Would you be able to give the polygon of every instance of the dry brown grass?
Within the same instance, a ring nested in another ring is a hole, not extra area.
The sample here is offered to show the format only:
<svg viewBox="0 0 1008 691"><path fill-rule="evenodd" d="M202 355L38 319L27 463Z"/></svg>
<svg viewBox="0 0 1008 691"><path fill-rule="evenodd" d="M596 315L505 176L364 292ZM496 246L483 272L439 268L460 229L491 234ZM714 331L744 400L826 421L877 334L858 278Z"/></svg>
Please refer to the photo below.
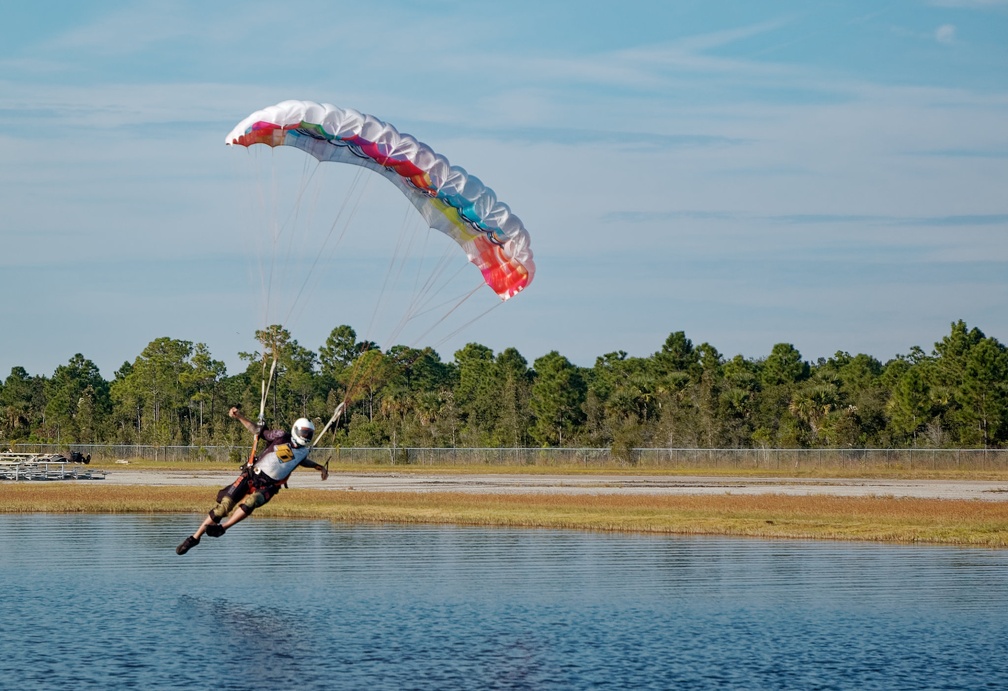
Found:
<svg viewBox="0 0 1008 691"><path fill-rule="evenodd" d="M387 473L401 475L423 474L428 475L472 475L477 474L514 475L569 475L578 476L609 475L633 477L642 475L675 477L680 476L736 477L751 478L821 478L825 479L868 478L1008 481L1008 470L988 469L934 469L925 467L830 465L814 465L752 468L723 465L668 466L634 466L612 462L606 464L524 465L520 464L494 465L478 463L453 465L333 463L329 466L332 473ZM92 462L91 468L108 471L123 470L208 471L234 471L237 466L235 462L212 462L158 461L143 459L131 459L127 467L108 460Z"/></svg>
<svg viewBox="0 0 1008 691"><path fill-rule="evenodd" d="M500 494L377 492L294 489L283 492L257 514L263 516L323 519L342 522L381 522L505 526L680 534L935 543L998 547L1008 547L1008 502L877 497L790 496L784 495L633 495ZM152 487L101 485L82 483L9 483L0 485L0 513L194 513L194 521L213 505L214 490L206 487Z"/></svg>

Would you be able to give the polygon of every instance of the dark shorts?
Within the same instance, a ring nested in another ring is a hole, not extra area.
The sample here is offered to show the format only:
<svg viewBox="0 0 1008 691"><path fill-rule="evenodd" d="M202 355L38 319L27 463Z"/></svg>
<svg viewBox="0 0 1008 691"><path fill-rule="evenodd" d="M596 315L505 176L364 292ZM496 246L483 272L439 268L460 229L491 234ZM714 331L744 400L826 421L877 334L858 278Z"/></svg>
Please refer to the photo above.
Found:
<svg viewBox="0 0 1008 691"><path fill-rule="evenodd" d="M239 503L247 514L251 514L254 510L270 501L282 489L282 484L276 482L267 476L244 470L232 484L221 489L217 495L217 504L209 513L211 518L218 523L226 517Z"/></svg>

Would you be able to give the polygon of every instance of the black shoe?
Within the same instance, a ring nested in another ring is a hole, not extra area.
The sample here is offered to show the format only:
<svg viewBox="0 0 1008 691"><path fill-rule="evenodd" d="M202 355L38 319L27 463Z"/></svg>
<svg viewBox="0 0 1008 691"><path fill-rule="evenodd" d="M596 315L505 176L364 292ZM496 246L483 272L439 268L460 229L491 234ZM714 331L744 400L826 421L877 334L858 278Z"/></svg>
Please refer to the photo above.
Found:
<svg viewBox="0 0 1008 691"><path fill-rule="evenodd" d="M176 553L179 555L183 555L193 547L199 544L200 540L199 538L196 538L190 535L176 548Z"/></svg>
<svg viewBox="0 0 1008 691"><path fill-rule="evenodd" d="M206 528L205 532L208 536L216 538L222 536L226 532L226 528L225 528L219 524L212 523Z"/></svg>

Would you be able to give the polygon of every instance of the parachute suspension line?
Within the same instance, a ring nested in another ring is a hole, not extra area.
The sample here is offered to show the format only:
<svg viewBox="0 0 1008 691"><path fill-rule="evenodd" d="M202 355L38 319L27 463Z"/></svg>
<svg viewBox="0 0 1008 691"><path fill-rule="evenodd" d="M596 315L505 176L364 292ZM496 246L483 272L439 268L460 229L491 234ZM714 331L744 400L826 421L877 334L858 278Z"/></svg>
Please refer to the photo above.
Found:
<svg viewBox="0 0 1008 691"><path fill-rule="evenodd" d="M265 406L268 398L270 386L273 380L275 374L277 363L277 357L276 348L272 347L272 362L270 366L268 378L266 374L266 352L263 353L263 375L261 383L261 396L259 412L257 423L259 430L255 434L247 464L250 467L254 464L261 428L265 423Z"/></svg>
<svg viewBox="0 0 1008 691"><path fill-rule="evenodd" d="M276 297L273 293L275 278L296 275L293 264L298 240L303 234L302 228L310 225L310 219L314 216L318 201L318 185L314 185L313 181L320 167L317 161L312 165L309 158L302 160L300 177L293 204L282 221L277 217L280 207L280 200L283 196L277 176L278 165L274 164L272 171L274 182L274 226L272 230L272 245L269 259L270 279L265 298L266 310L263 329L275 322L287 326L289 313L280 318L272 315L271 309ZM290 285L281 281L277 287L285 294ZM316 190L314 194L309 194L312 190Z"/></svg>
<svg viewBox="0 0 1008 691"><path fill-rule="evenodd" d="M315 436L311 444L312 449L317 445L320 440L339 419L343 414L346 404L345 399L338 404L333 414L324 426L318 435ZM328 470L328 461L326 466Z"/></svg>
<svg viewBox="0 0 1008 691"><path fill-rule="evenodd" d="M328 225L323 237L317 241L313 241L317 248L309 268L303 272L304 277L292 301L283 323L290 323L296 311L302 309L302 297L307 293L321 280L316 269L319 264L327 253L331 256L345 240L359 209L372 176L364 168L357 170L351 183L347 186L334 219ZM339 403L320 434L315 436L313 447L319 440L340 419L347 404L347 398ZM321 195L321 186L317 186L316 195ZM299 195L297 207L301 206L301 199ZM304 181L305 187L310 179Z"/></svg>
<svg viewBox="0 0 1008 691"><path fill-rule="evenodd" d="M291 253L305 196L318 169L318 164L310 169L307 160L302 162L302 168L300 181L295 198L295 202L282 222L276 211L266 216L271 224L270 233L272 242L269 249L268 272L265 284L263 328L267 328L271 320L270 316L273 299L273 284L279 270L283 274L284 269L289 268ZM270 170L271 186L271 208L279 211L282 196L275 150L271 149L273 163ZM280 255L280 241L286 234L287 244L283 262L278 266Z"/></svg>
<svg viewBox="0 0 1008 691"><path fill-rule="evenodd" d="M454 262L454 253L451 247L447 247L433 268L427 273L424 282L420 282L421 275L419 271L409 306L401 317L397 332L402 331L408 323L417 318L433 313L440 316L431 323L427 324L425 329L413 339L410 345L414 347L445 321L463 304L480 291L484 284L481 280L474 287L468 291L440 300L436 300L446 292L446 288L472 267L467 263L460 263L450 275L448 270ZM480 315L442 339L438 345L444 342L483 315ZM428 232L424 238L429 238L432 232Z"/></svg>
<svg viewBox="0 0 1008 691"><path fill-rule="evenodd" d="M396 342L408 324L416 317L452 303L457 298L449 298L431 306L439 295L443 294L452 281L471 268L468 263L455 264L457 252L455 247L449 243L446 244L440 258L436 259L432 267L424 267L424 260L433 231L424 224L421 228L420 218L416 216L412 205L406 205L395 251L390 261L381 292L381 297L373 312L367 339L377 341L372 335L375 321L389 292L389 285L407 285L404 275L410 257L419 256L405 308L397 311L400 316L387 340ZM459 301L464 301L477 291L482 282ZM445 314L440 320L425 331L424 337L449 314ZM414 347L421 338L412 339L410 345ZM458 266L449 276L449 267ZM419 252L415 251L419 245Z"/></svg>
<svg viewBox="0 0 1008 691"><path fill-rule="evenodd" d="M315 173L319 171L320 165L317 161L312 165L313 158L303 157L297 194L288 218L284 223L276 239L278 243L282 234L286 235L280 268L282 277L290 277L298 272L293 259L298 241L307 232L303 229L311 227L311 219L315 217L318 201L318 186L313 184ZM287 314L278 322L287 326ZM289 281L281 287L286 291L290 286ZM278 251L273 259L279 259L281 255Z"/></svg>
<svg viewBox="0 0 1008 691"><path fill-rule="evenodd" d="M265 424L265 407L276 370L278 358L275 346L272 349L272 361L268 376L263 379L261 386L261 396L259 417L257 422L260 424ZM264 355L264 372L265 370L265 353Z"/></svg>
<svg viewBox="0 0 1008 691"><path fill-rule="evenodd" d="M253 172L249 176L246 169L242 169L248 176L251 184L241 187L245 194L239 207L244 210L248 210L250 214L248 218L241 219L240 224L251 225L254 219L268 218L267 211L266 197L263 193L263 186L262 166L257 151L247 148L246 155L252 161L248 165ZM258 261L258 277L260 281L260 290L264 290L264 278L261 259L262 255L261 246L262 237L260 233L251 233L256 251L254 256ZM254 273L249 262L249 275L251 284ZM239 232L239 239L244 240L246 236Z"/></svg>
<svg viewBox="0 0 1008 691"><path fill-rule="evenodd" d="M407 203L404 207L404 214L400 229L400 235L397 245L397 253L405 242L406 247L401 255L396 276L397 282L401 279L406 268L409 256L418 256L419 259L414 277L412 295L416 295L416 289L419 277L423 271L424 258L426 253L428 233L419 232L420 223L411 206ZM414 246L418 237L423 237L419 253L414 252Z"/></svg>
<svg viewBox="0 0 1008 691"><path fill-rule="evenodd" d="M269 320L273 273L271 261L268 265L265 257L275 254L265 244L266 237L275 238L277 234L276 201L278 195L275 165L270 166L268 176L261 156L253 155L253 149L248 150L255 164L256 173L252 176L255 183L253 193L259 213L254 219L248 219L250 224L260 223L268 234L252 233L255 240L260 289L261 323L264 329ZM269 152L271 159L276 156L272 148ZM265 360L263 373L265 376Z"/></svg>
<svg viewBox="0 0 1008 691"><path fill-rule="evenodd" d="M423 240L421 250L419 254L421 258L414 276L413 289L412 294L417 296L420 282L420 278L423 272L423 265L431 234L427 226L427 232L422 233ZM404 224L407 224L409 218L415 218L415 216L411 215L404 218ZM417 233L413 233L410 238L416 237ZM410 211L407 207L406 211L408 215ZM443 255L442 260L443 262L445 254ZM410 245L412 249L412 240Z"/></svg>
<svg viewBox="0 0 1008 691"><path fill-rule="evenodd" d="M444 289L437 287L437 281L445 275L450 261L449 255L446 251L433 274L429 275L421 289L417 291L417 296L410 308L407 318L412 319L451 303L456 298L449 298L438 303L431 304L433 299L442 293ZM471 268L467 264L460 264L446 282L450 282ZM473 290L468 292L465 299L477 292L482 283L481 281Z"/></svg>
<svg viewBox="0 0 1008 691"><path fill-rule="evenodd" d="M362 388L368 376L378 364L378 359L369 359L365 365L363 353L357 356L352 367L344 398L330 422L334 422L343 411L346 405L355 398L358 391ZM412 342L414 346L428 336L431 332L484 287L484 282L479 282L471 290L454 300L454 304L422 333L417 336ZM486 310L464 323L438 341L434 343L432 347L438 347L501 305L503 301L497 301ZM405 319L400 325L400 329L405 323ZM441 305L452 302L448 301Z"/></svg>
<svg viewBox="0 0 1008 691"><path fill-rule="evenodd" d="M462 324L453 331L447 334L435 343L432 347L436 347L443 344L459 333L503 304L503 301L497 301L484 311ZM422 336L426 336L436 326L445 320L451 314L484 286L481 283L468 293L459 299L453 307L436 321Z"/></svg>
<svg viewBox="0 0 1008 691"><path fill-rule="evenodd" d="M443 286L451 281L442 282L455 254L454 248L446 246L440 258L429 272L422 271L422 266L418 266L415 276L412 298L402 319L403 324L413 319L418 314L423 313L422 306L429 304L430 300L443 290ZM423 234L425 249L432 234L429 230ZM454 275L458 275L464 270L469 268L466 264L459 264L459 268ZM425 280L421 283L420 278L425 275Z"/></svg>
<svg viewBox="0 0 1008 691"><path fill-rule="evenodd" d="M343 196L336 216L328 227L320 241L311 240L317 247L312 263L306 270L286 271L295 268L292 264L297 242L302 240L307 243L313 215L307 208L316 204L321 193L321 185L311 185L319 166L318 162L313 166L304 165L294 205L282 223L273 212L272 244L268 275L263 267L266 309L264 329L268 329L271 321L270 310L275 299L274 290L274 275L279 271L303 277L285 315L280 321L280 325L289 325L295 314L302 305L302 297L311 290L311 284L320 280L315 269L326 254L335 251L344 240L358 210L371 177L365 169L358 169L352 182ZM263 357L263 376L261 385L260 422L264 421L266 404L277 366L277 344L271 344L272 360L268 375L266 371L266 352ZM346 405L345 401L339 404L326 426L330 427L338 421ZM250 465L254 462L259 436L256 435L249 458ZM279 197L279 183L274 185L275 194ZM276 183L276 166L272 167ZM278 209L279 203L275 201L273 207ZM282 247L285 235L286 247Z"/></svg>
<svg viewBox="0 0 1008 691"><path fill-rule="evenodd" d="M445 288L438 283L438 277L443 274L447 263L443 260L420 288L415 291L408 307L402 314L396 329L396 335L403 331L409 323L418 317L428 314L432 312L436 313L447 305L453 305L447 312L443 312L438 320L428 325L424 332L412 339L412 346L425 337L436 327L440 324L463 302L476 293L483 284L479 283L475 288L466 294L455 304L459 296L451 297L435 302L436 298L445 292ZM462 266L455 272L456 276L470 267Z"/></svg>
<svg viewBox="0 0 1008 691"><path fill-rule="evenodd" d="M409 235L407 230L409 225L410 213L413 209L407 204L394 250L389 260L389 264L384 276L378 299L373 307L370 321L366 331L366 339L375 340L373 336L378 315L383 312L383 306L388 296L390 283L395 285L396 281L392 281L393 275L400 277L408 255L403 250L403 245ZM399 329L395 329L389 339L393 341L398 334Z"/></svg>
<svg viewBox="0 0 1008 691"><path fill-rule="evenodd" d="M305 156L302 173L302 190L295 205L297 224L288 239L287 254L285 263L286 273L290 278L285 287L288 297L286 301L287 310L280 322L286 325L291 323L295 311L301 309L301 298L314 276L314 270L338 219L330 227L328 236L322 241L318 241L315 229L321 216L319 211L323 194L322 181L315 182L316 173L322 170L321 162ZM305 249L310 246L317 246L315 259L307 270L297 261L306 259L310 256ZM298 287L295 278L304 276ZM310 194L309 201L302 204L302 199ZM311 175L306 173L311 165Z"/></svg>
<svg viewBox="0 0 1008 691"><path fill-rule="evenodd" d="M369 359L365 366L363 355L368 351L364 351L355 358L343 400L338 405L332 417L323 430L323 434L332 424L336 423L350 401L354 400L358 391L362 389L368 376L378 364L378 359ZM473 289L456 300L454 305L433 324L413 341L413 346L420 342L464 303L483 288L484 284L480 282ZM500 306L504 302L498 301L482 312L464 323L434 343L431 347L436 348L467 328L472 324ZM321 434L315 438L321 438Z"/></svg>
<svg viewBox="0 0 1008 691"><path fill-rule="evenodd" d="M452 313L473 296L479 292L483 284L478 284L473 288L460 294L459 293L437 303L431 304L424 309L418 309L412 313L410 318L425 317L429 314L439 315L439 318L430 326L435 327L446 320ZM431 328L427 328L424 333L424 335L430 334Z"/></svg>
<svg viewBox="0 0 1008 691"><path fill-rule="evenodd" d="M357 398L357 394L364 388L368 377L379 364L379 358L365 358L366 350L356 357L351 369L343 399L338 406L327 426L336 423L348 404ZM451 305L439 318L411 342L411 347L414 347L445 321L466 302L484 288L485 284L481 281L470 290L462 295L443 302L436 308ZM459 326L431 346L437 348L501 305L503 301L496 301L489 308ZM390 340L395 341L408 319L403 318Z"/></svg>
<svg viewBox="0 0 1008 691"><path fill-rule="evenodd" d="M281 192L281 185L278 175L277 151L270 148L271 163L268 176L261 169L256 178L260 183L260 200L269 200L268 204L263 204L263 210L260 218L265 220L270 239L270 247L259 246L259 261L263 311L262 318L263 329L267 328L271 320L275 279L284 267L278 265L280 242L284 235L288 235L287 262L291 253L290 248L295 233L289 231L292 227L296 228L303 197L316 170L306 173L306 167L303 162L301 180L296 197L296 201L283 220L279 218L280 200L283 196ZM261 182L268 178L270 182L267 190Z"/></svg>
<svg viewBox="0 0 1008 691"><path fill-rule="evenodd" d="M420 245L420 259L415 273L407 285L412 285L407 307L387 338L389 342L396 342L407 325L415 318L432 312L441 315L425 328L423 332L410 340L410 347L415 347L446 321L465 303L486 286L482 280L462 293L439 300L453 280L471 270L469 262L455 263L456 254L454 246L447 244L440 257L435 260L433 266L424 267L423 258L434 231L424 226L421 233L416 226L419 222L411 205L407 205L393 255L390 259L376 305L364 340L375 342L374 332L378 315L389 298L391 287L406 282L402 280L410 257L414 255L415 245ZM340 414L364 386L368 377L378 365L378 359L361 357L363 353L357 357L351 369ZM501 304L496 301L489 309L471 319L443 337L435 346L441 345ZM454 271L448 271L455 265Z"/></svg>
<svg viewBox="0 0 1008 691"><path fill-rule="evenodd" d="M294 313L301 303L301 299L306 292L310 292L309 284L316 285L319 278L315 270L326 252L334 252L342 243L359 208L371 176L365 175L367 171L359 168L354 179L348 188L335 217L324 237L318 244L317 250L310 266L304 273L304 278L291 304L285 319L285 323L292 319Z"/></svg>
<svg viewBox="0 0 1008 691"><path fill-rule="evenodd" d="M344 197L339 215L330 225L322 242L315 241L310 230L315 225L323 189L320 179L321 162L307 156L302 162L298 185L291 205L280 219L281 200L285 197L278 177L279 167L274 158L269 177L272 181L270 195L260 195L271 198L271 211L263 213L262 218L268 219L271 242L269 249L260 248L260 255L268 253L270 258L260 257L260 270L263 289L263 328L267 328L272 322L288 326L293 316L302 303L302 299L315 275L314 271L336 231L351 198L359 205L359 195L355 192L364 171L358 170L356 179ZM295 264L302 251L302 245L317 244L318 250L313 262L306 271ZM298 286L295 279L277 281L281 277L302 277L303 281ZM335 242L337 247L346 233L346 226ZM278 298L277 290L293 297ZM286 306L286 313L273 315L274 308L283 311ZM260 173L259 180L265 179L267 175ZM270 149L271 153L276 157L276 149Z"/></svg>

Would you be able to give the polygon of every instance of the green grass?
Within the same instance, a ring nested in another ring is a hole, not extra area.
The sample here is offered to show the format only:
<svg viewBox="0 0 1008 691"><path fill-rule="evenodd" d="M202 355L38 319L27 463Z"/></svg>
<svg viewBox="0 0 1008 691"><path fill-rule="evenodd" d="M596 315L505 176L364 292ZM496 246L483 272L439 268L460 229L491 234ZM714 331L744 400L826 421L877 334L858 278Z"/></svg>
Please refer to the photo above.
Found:
<svg viewBox="0 0 1008 691"><path fill-rule="evenodd" d="M613 495L424 493L293 489L284 491L254 516L329 520L354 523L413 523L548 528L666 534L747 536L765 538L818 539L965 545L998 548L1008 547L1008 502L870 497L758 495ZM212 505L216 489L208 487L122 486L83 481L0 483L0 513L192 513L194 529Z"/></svg>

